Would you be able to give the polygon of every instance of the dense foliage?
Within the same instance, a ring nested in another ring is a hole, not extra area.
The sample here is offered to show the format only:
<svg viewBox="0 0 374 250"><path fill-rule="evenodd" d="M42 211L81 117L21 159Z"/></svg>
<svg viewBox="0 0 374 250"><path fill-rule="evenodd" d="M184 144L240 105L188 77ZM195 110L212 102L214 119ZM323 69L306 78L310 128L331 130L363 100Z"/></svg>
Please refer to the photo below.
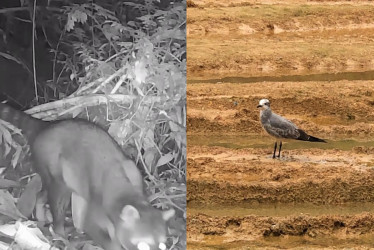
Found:
<svg viewBox="0 0 374 250"><path fill-rule="evenodd" d="M104 125L108 128L109 132L124 149L125 153L134 159L144 172L150 199L154 206L164 209L172 207L177 210L177 219L170 224L173 248L185 248L186 188L185 184L186 172L186 86L185 0L172 2L152 0L138 1L107 1L74 2L62 1L50 2L51 6L36 6L34 23L35 39L38 33L44 40L52 60L52 77L44 82L34 79L35 90L34 108L28 112L39 118L50 120L66 116L84 116L93 121L96 115L105 120ZM6 132L2 132L4 145L17 148ZM13 166L17 163L19 154L17 149L17 156L13 158ZM34 58L39 55L33 44ZM34 64L34 72L38 72L38 64ZM104 107L104 114L98 111ZM29 1L28 7L34 7Z"/></svg>

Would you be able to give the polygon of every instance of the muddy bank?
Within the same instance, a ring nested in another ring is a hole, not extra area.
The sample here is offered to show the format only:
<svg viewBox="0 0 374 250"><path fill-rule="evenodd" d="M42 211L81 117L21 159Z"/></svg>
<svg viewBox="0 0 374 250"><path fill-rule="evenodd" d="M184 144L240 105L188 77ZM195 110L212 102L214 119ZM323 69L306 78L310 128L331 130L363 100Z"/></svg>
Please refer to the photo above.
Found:
<svg viewBox="0 0 374 250"><path fill-rule="evenodd" d="M374 233L374 215L367 213L357 215L351 216L318 216L320 217L305 215L291 216L284 218L277 217L255 216L233 217L228 216L222 217L213 217L200 214L191 216L189 221L195 223L187 224L189 231L194 232L198 232L204 235L221 235L235 233L235 240L243 240L254 239L259 237L278 236L284 235L297 236L307 235L314 238L318 235L333 235L337 236L341 233L348 237L365 233Z"/></svg>
<svg viewBox="0 0 374 250"><path fill-rule="evenodd" d="M281 4L302 4L317 5L322 3L328 5L339 5L343 4L360 5L369 5L374 3L369 0L264 0L260 1L256 0L232 0L228 1L224 0L190 0L186 2L188 2L190 7L198 8L213 7L217 8L218 7L233 7L246 6L258 4L266 4L270 5Z"/></svg>
<svg viewBox="0 0 374 250"><path fill-rule="evenodd" d="M374 84L370 81L338 81L336 82L272 82L239 84L233 83L211 84L188 84L187 89L187 104L188 108L187 119L187 133L192 134L252 134L263 133L259 120L259 112L256 107L260 99L269 98L273 111L286 117L305 130L328 139L336 137L348 138L357 137L365 138L374 136Z"/></svg>
<svg viewBox="0 0 374 250"><path fill-rule="evenodd" d="M190 216L187 225L188 231L191 232L189 239L191 249L204 249L204 246L210 249L247 249L247 247L263 249L266 247L278 249L283 248L309 249L314 248L339 249L345 247L356 249L370 249L374 243L372 239L374 235L374 218L372 214L366 213L350 216L314 216L304 215L292 216L284 218L276 217L261 217L255 216L233 217L228 216L224 217L213 217L202 214ZM196 243L204 239L205 244ZM193 237L196 235L202 235L199 237ZM358 247L358 243L362 246Z"/></svg>
<svg viewBox="0 0 374 250"><path fill-rule="evenodd" d="M293 248L297 249L312 248L338 249L342 247L349 247L353 249L368 249L374 245L374 180L374 162L372 158L374 147L356 147L351 150L337 150L305 149L289 150L286 143L281 160L271 158L272 147L263 149L257 148L231 149L223 147L188 146L188 191L187 195L188 207L188 218L187 222L189 249L266 249ZM354 204L353 208L344 209L347 204Z"/></svg>
<svg viewBox="0 0 374 250"><path fill-rule="evenodd" d="M317 249L347 247L360 250L374 245L372 227L374 210L351 214L338 211L334 214L317 214L327 206L339 206L350 203L374 203L374 140L369 138L374 138L374 84L370 81L339 81L335 82L270 82L239 84L232 83L210 84L191 84L187 85L188 107L188 134L190 138L188 146L187 198L190 210L188 217L188 237L191 249L221 249L226 247L232 249L294 248L312 247ZM270 98L273 111L286 117L311 134L329 140L326 145L314 144L303 142L285 142L280 160L271 159L274 140L265 134L259 122L259 111L255 108L260 98ZM245 210L239 215L233 215L241 206L268 211L275 204L314 207L316 212L312 215L298 212L281 215L265 215ZM221 216L210 214L208 207L217 207ZM231 213L228 207L232 207Z"/></svg>
<svg viewBox="0 0 374 250"><path fill-rule="evenodd" d="M271 2L263 3L232 4L228 6L211 5L204 1L200 8L188 8L187 17L188 54L187 52L188 78L213 75L229 76L240 75L283 75L352 71L365 71L374 69L374 62L371 56L374 51L374 4L369 1L329 2L323 1L303 1Z"/></svg>
<svg viewBox="0 0 374 250"><path fill-rule="evenodd" d="M187 184L188 218L187 222L189 249L278 249L282 248L303 249L372 249L374 241L374 83L369 80L352 80L322 81L318 79L310 79L306 82L292 78L285 82L260 80L256 82L246 82L244 77L292 75L308 75L316 73L331 73L355 71L366 71L374 69L374 5L372 1L321 1L287 0L252 1L240 0L228 1L195 0L196 6L187 10L188 78L197 80L187 86L187 132L189 137L188 150ZM258 101L263 98L270 99L273 111L285 117L310 134L328 141L327 145L288 142L284 144L281 160L271 158L274 142L262 129L259 120ZM221 82L210 83L209 79L219 79L224 77L234 77ZM353 209L346 207L353 203Z"/></svg>
<svg viewBox="0 0 374 250"><path fill-rule="evenodd" d="M230 204L234 206L242 204L275 203L302 203L325 204L336 204L348 202L374 202L374 162L372 158L372 152L365 154L335 150L304 149L300 150L287 150L287 144L282 161L270 159L272 149L269 144L269 149L253 149L231 150L226 148L202 147L189 148L188 152L193 158L189 157L188 164L188 188L187 201L204 204Z"/></svg>

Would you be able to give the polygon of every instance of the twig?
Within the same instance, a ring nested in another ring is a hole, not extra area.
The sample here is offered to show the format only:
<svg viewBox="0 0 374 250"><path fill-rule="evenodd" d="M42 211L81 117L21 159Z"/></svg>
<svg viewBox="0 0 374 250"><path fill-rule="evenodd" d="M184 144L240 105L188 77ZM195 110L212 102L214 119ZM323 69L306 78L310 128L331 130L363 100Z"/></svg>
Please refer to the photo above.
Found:
<svg viewBox="0 0 374 250"><path fill-rule="evenodd" d="M14 7L12 8L0 9L0 14L2 14L10 12L25 11L29 11L29 7ZM47 9L49 11L63 12L63 10L59 8L49 7L43 7L43 9ZM41 9L41 7L37 7L37 9Z"/></svg>
<svg viewBox="0 0 374 250"><path fill-rule="evenodd" d="M127 67L123 67L116 72L110 76L104 81L92 92L93 94L97 93L100 89L106 85L116 77L122 74L126 68Z"/></svg>
<svg viewBox="0 0 374 250"><path fill-rule="evenodd" d="M157 197L157 198L162 199L166 199L169 203L170 204L183 212L185 212L185 209L183 209L176 204L163 192L162 196ZM183 198L185 195L186 194L183 194Z"/></svg>
<svg viewBox="0 0 374 250"><path fill-rule="evenodd" d="M105 78L101 77L99 78L94 81L87 84L80 88L74 93L69 96L70 97L78 96L79 95L86 90L97 84L99 82L103 81L104 79Z"/></svg>
<svg viewBox="0 0 374 250"><path fill-rule="evenodd" d="M82 104L88 106L93 106L108 102L108 100L116 102L123 104L132 104L137 97L137 96L124 95L118 94L113 95L104 96L106 95L100 95L82 96L64 99L53 102L40 105L32 108L24 112L40 119L50 120L54 120L50 116L57 113L53 110L64 108L68 108L72 105L78 105ZM161 97L147 97L145 101L159 102Z"/></svg>
<svg viewBox="0 0 374 250"><path fill-rule="evenodd" d="M35 93L35 97L37 104L39 101L38 93L37 82L36 68L35 57L35 48L36 30L36 19L35 21L36 16L36 12L37 0L35 0L34 3L33 9L32 24L32 57L33 71L34 89Z"/></svg>
<svg viewBox="0 0 374 250"><path fill-rule="evenodd" d="M128 76L127 74L123 74L118 81L115 86L112 90L110 94L112 94L116 93L119 88L123 83Z"/></svg>

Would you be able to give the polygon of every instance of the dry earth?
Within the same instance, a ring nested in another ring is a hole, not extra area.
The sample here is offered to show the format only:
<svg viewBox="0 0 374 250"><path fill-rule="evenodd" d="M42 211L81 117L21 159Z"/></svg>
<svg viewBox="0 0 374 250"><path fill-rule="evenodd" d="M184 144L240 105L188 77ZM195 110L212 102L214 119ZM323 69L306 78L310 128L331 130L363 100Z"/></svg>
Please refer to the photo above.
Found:
<svg viewBox="0 0 374 250"><path fill-rule="evenodd" d="M256 75L297 74L330 72L374 70L374 61L372 57L374 50L374 3L370 1L279 1L210 1L195 1L198 7L187 9L187 27L188 45L187 62L189 78L199 76L206 77L214 74L225 75Z"/></svg>
<svg viewBox="0 0 374 250"><path fill-rule="evenodd" d="M308 82L206 83L187 84L187 132L190 139L188 146L188 249L195 249L365 249L374 249L374 81L310 81ZM290 74L310 74L314 73L374 70L374 5L372 1L301 1L297 0L275 1L223 1L195 0L196 7L188 9L187 20L188 48L188 79L210 79L228 76L252 76ZM243 140L247 138L267 138L258 121L259 113L256 106L261 98L270 98L273 111L286 117L311 134L326 139L332 147L310 146L307 142L304 148L293 147L291 142L285 144L282 159L276 160L271 159L272 141L268 140L257 146L231 147L232 145L221 146L203 142L203 137L220 137L223 141L228 135ZM357 141L356 145L342 149L338 142L348 139Z"/></svg>
<svg viewBox="0 0 374 250"><path fill-rule="evenodd" d="M187 91L188 98L187 102L188 110L188 134L253 134L263 132L259 121L259 112L256 107L260 99L269 98L273 111L286 117L307 131L329 139L338 138L361 138L374 137L374 83L370 81L341 81L337 82L287 82L281 83L271 82L240 84L231 83L215 84L188 84Z"/></svg>
<svg viewBox="0 0 374 250"><path fill-rule="evenodd" d="M311 204L323 207L327 204L338 207L342 204L355 203L374 203L374 142L370 142L374 135L374 85L371 81L337 82L259 83L239 84L189 84L187 89L188 95L188 135L221 135L230 134L241 137L266 136L262 129L258 120L259 114L256 106L260 98L271 98L274 111L285 116L310 133L329 140L354 139L361 141L370 141L366 146L356 146L349 150L309 148L288 150L285 143L282 160L271 160L272 147L270 143L267 148L252 148L232 149L221 147L192 145L188 146L188 201L190 210L188 222L188 237L191 249L220 248L235 241L238 250L244 247L286 247L307 246L320 248L329 246L342 247L372 247L374 242L366 240L374 235L374 206L367 210L340 215L338 210L328 214L323 213L310 215L301 210L286 216L243 214L239 216L230 216L230 209L226 210L227 214L219 215L204 211L208 207L231 206L233 211L243 206L251 206L281 204ZM326 235L330 235L332 239L326 241ZM277 241L268 239L277 237Z"/></svg>

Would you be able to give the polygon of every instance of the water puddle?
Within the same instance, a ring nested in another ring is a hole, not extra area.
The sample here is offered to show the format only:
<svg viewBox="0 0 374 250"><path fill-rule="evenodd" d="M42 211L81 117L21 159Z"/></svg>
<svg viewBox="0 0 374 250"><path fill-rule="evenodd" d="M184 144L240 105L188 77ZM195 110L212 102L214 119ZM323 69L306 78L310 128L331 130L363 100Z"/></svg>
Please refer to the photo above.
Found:
<svg viewBox="0 0 374 250"><path fill-rule="evenodd" d="M255 135L207 135L209 136L201 135L187 135L188 146L218 146L232 149L253 148L266 148L273 147L275 140L269 136ZM316 143L293 140L292 141L284 142L284 148L291 149L307 149L312 148L329 149L350 150L354 148L359 146L364 147L374 147L374 141L363 141L350 139L348 140L328 140L327 143Z"/></svg>
<svg viewBox="0 0 374 250"><path fill-rule="evenodd" d="M228 77L208 79L204 79L200 80L196 79L188 79L187 82L188 84L197 83L223 83L227 82L234 83L243 83L266 82L295 82L318 81L332 81L351 80L349 81L358 80L374 80L374 71L367 71L363 72L351 72L329 73L318 74L300 75L293 75L271 76L245 77Z"/></svg>
<svg viewBox="0 0 374 250"><path fill-rule="evenodd" d="M350 249L358 247L361 249L371 249L374 245L374 238L372 234L368 234L366 235L361 235L354 238L339 238L328 235L326 236L318 236L314 238L306 236L295 236L265 237L261 240L251 241L231 241L222 236L205 236L203 241L197 242L188 242L187 249L201 250L210 249L215 249L219 250L228 249L238 250L257 249L298 249L302 250L309 249L316 249L330 247L329 249L346 249Z"/></svg>
<svg viewBox="0 0 374 250"><path fill-rule="evenodd" d="M366 235L361 235L354 238L339 238L328 235L326 236L318 236L313 238L306 236L298 236L276 237L269 237L265 238L257 244L255 244L259 247L272 246L270 247L289 249L287 248L298 249L320 248L331 247L337 247L340 249L351 249L355 247L373 247L374 243L374 238L372 234L368 234Z"/></svg>
<svg viewBox="0 0 374 250"><path fill-rule="evenodd" d="M211 216L246 216L251 215L262 216L281 217L305 214L313 216L326 215L353 215L363 213L365 212L374 213L374 203L349 203L337 205L319 205L302 203L300 204L289 204L285 203L273 204L243 204L239 206L219 205L196 204L189 202L188 205L188 214L192 215L202 213Z"/></svg>

